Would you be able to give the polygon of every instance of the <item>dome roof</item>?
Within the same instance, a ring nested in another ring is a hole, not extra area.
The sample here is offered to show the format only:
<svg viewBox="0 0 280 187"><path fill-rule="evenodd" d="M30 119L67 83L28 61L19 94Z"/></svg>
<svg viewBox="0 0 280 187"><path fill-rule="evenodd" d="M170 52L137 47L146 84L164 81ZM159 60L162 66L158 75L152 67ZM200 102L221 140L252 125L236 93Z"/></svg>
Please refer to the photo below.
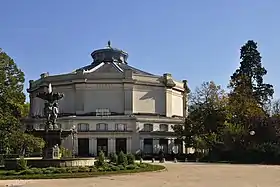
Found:
<svg viewBox="0 0 280 187"><path fill-rule="evenodd" d="M93 57L93 62L89 65L80 68L75 71L83 71L87 73L98 72L111 72L115 70L119 72L122 72L126 70L132 70L133 73L138 74L145 75L154 76L153 74L143 71L128 65L127 61L128 57L128 53L122 50L116 48L112 48L111 46L111 42L109 40L106 48L96 50L91 53L92 59Z"/></svg>
<svg viewBox="0 0 280 187"><path fill-rule="evenodd" d="M96 50L91 53L91 55L93 59L93 65L94 63L109 62L115 62L127 64L128 53L127 53L122 50L116 48L112 48L111 46L111 42L109 41L108 40L108 44L106 48Z"/></svg>

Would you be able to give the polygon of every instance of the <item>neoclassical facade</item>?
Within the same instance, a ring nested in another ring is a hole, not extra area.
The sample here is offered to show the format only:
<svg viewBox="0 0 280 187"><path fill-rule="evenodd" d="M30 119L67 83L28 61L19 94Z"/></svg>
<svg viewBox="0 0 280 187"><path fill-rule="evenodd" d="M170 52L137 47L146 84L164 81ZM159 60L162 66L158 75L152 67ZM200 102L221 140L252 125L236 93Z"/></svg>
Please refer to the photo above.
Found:
<svg viewBox="0 0 280 187"><path fill-rule="evenodd" d="M186 116L187 86L187 81L177 81L172 78L171 74L156 75L136 69L128 64L128 54L121 50L112 48L109 42L106 48L93 51L91 55L93 59L92 63L67 74L53 75L46 73L41 74L41 78L37 80L31 80L28 90L30 97L30 116L24 121L29 128L40 129L44 129L44 101L36 97L37 92L47 91L49 83L51 83L54 91L64 93L65 97L59 101L59 111L60 115L58 119L59 127L63 129L70 129L75 128L77 132L75 137L70 136L63 141L62 145L67 148L73 150L76 155L81 156L96 156L101 149L107 154L121 151L135 153L141 151L145 154L156 154L161 149L167 153L176 152L185 153L184 143L176 139L172 126L177 125L183 125Z"/></svg>

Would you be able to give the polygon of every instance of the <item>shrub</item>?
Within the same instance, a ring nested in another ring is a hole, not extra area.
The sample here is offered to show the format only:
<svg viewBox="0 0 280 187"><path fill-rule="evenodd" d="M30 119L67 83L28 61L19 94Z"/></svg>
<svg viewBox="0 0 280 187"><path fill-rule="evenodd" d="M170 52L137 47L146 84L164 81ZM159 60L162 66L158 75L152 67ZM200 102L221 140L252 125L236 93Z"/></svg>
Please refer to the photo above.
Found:
<svg viewBox="0 0 280 187"><path fill-rule="evenodd" d="M118 168L121 170L125 170L125 167L122 165L118 165Z"/></svg>
<svg viewBox="0 0 280 187"><path fill-rule="evenodd" d="M43 174L52 174L54 172L51 170L48 169L50 168L43 168L42 170Z"/></svg>
<svg viewBox="0 0 280 187"><path fill-rule="evenodd" d="M105 156L103 152L104 151L100 151L99 153L98 160L94 162L94 165L98 167L103 167L104 166L106 162L105 161Z"/></svg>
<svg viewBox="0 0 280 187"><path fill-rule="evenodd" d="M90 168L88 167L79 167L78 170L80 172L90 172Z"/></svg>
<svg viewBox="0 0 280 187"><path fill-rule="evenodd" d="M30 168L32 169L28 169L31 175L32 174L43 174L43 173L42 169L38 168ZM26 169L25 171L27 171ZM28 172L27 173L28 175Z"/></svg>
<svg viewBox="0 0 280 187"><path fill-rule="evenodd" d="M130 164L135 164L135 156L133 154L129 153L128 155L127 153L127 162L130 166Z"/></svg>
<svg viewBox="0 0 280 187"><path fill-rule="evenodd" d="M109 158L110 162L113 163L117 163L118 157L116 153L110 153Z"/></svg>
<svg viewBox="0 0 280 187"><path fill-rule="evenodd" d="M78 173L79 172L79 168L78 167L74 167L72 168L71 169L71 173Z"/></svg>
<svg viewBox="0 0 280 187"><path fill-rule="evenodd" d="M112 166L111 169L113 171L119 171L121 169L117 166Z"/></svg>
<svg viewBox="0 0 280 187"><path fill-rule="evenodd" d="M140 164L142 163L137 163L137 166L140 168L147 168L148 165L144 163Z"/></svg>
<svg viewBox="0 0 280 187"><path fill-rule="evenodd" d="M104 172L105 170L105 169L101 167L99 168L98 169L99 172Z"/></svg>
<svg viewBox="0 0 280 187"><path fill-rule="evenodd" d="M118 165L122 165L126 166L127 164L127 158L125 154L121 151L119 154L118 159L117 165L118 163Z"/></svg>
<svg viewBox="0 0 280 187"><path fill-rule="evenodd" d="M60 149L62 159L63 158L68 158L72 157L72 151L61 146Z"/></svg>
<svg viewBox="0 0 280 187"><path fill-rule="evenodd" d="M127 165L126 168L128 170L132 170L136 169L137 166L135 165L129 164L131 165Z"/></svg>
<svg viewBox="0 0 280 187"><path fill-rule="evenodd" d="M12 170L10 170L4 173L6 175L16 175L16 171Z"/></svg>
<svg viewBox="0 0 280 187"><path fill-rule="evenodd" d="M35 174L33 169L28 169L26 170L25 170L24 174L27 175L31 175Z"/></svg>
<svg viewBox="0 0 280 187"><path fill-rule="evenodd" d="M93 167L88 168L90 169L90 172L96 172L97 170L97 168Z"/></svg>
<svg viewBox="0 0 280 187"><path fill-rule="evenodd" d="M24 157L19 157L21 158L17 160L17 170L20 170L18 171L23 170L27 170L27 168L28 170L27 161L28 160L24 159Z"/></svg>
<svg viewBox="0 0 280 187"><path fill-rule="evenodd" d="M61 174L62 173L67 173L68 171L66 167L61 167L63 168L59 168Z"/></svg>

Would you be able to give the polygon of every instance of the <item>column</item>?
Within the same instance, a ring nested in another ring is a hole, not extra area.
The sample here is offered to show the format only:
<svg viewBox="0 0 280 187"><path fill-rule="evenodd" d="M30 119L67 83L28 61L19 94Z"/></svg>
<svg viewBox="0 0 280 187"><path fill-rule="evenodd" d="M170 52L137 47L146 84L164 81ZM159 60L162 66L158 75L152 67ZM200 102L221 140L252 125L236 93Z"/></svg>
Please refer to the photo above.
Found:
<svg viewBox="0 0 280 187"><path fill-rule="evenodd" d="M124 84L124 113L127 115L129 115L133 113L133 90L131 84Z"/></svg>
<svg viewBox="0 0 280 187"><path fill-rule="evenodd" d="M77 135L73 135L75 136L71 138L74 138L71 140L75 143L72 144L75 144L71 146L74 146L73 150L72 150L74 155L78 155L78 139Z"/></svg>
<svg viewBox="0 0 280 187"><path fill-rule="evenodd" d="M185 154L186 152L186 146L184 141L182 141L182 153Z"/></svg>
<svg viewBox="0 0 280 187"><path fill-rule="evenodd" d="M142 138L140 138L140 150L143 151L144 151L144 139Z"/></svg>
<svg viewBox="0 0 280 187"><path fill-rule="evenodd" d="M125 149L127 149L127 153L131 153L131 151L132 139L133 138L129 137L126 139L127 143L126 144L127 148Z"/></svg>
<svg viewBox="0 0 280 187"><path fill-rule="evenodd" d="M92 155L97 156L98 155L97 152L97 139L95 138L89 138L89 151L90 155Z"/></svg>
<svg viewBox="0 0 280 187"><path fill-rule="evenodd" d="M165 103L166 113L166 117L172 117L172 89L164 88L166 89L165 92L165 96L166 94L165 99Z"/></svg>
<svg viewBox="0 0 280 187"><path fill-rule="evenodd" d="M153 153L156 154L159 152L159 139L153 139Z"/></svg>
<svg viewBox="0 0 280 187"><path fill-rule="evenodd" d="M108 154L113 153L115 153L116 152L115 147L115 138L109 138L108 141Z"/></svg>
<svg viewBox="0 0 280 187"><path fill-rule="evenodd" d="M171 154L173 150L174 144L174 138L170 138L169 140L168 138L168 153Z"/></svg>

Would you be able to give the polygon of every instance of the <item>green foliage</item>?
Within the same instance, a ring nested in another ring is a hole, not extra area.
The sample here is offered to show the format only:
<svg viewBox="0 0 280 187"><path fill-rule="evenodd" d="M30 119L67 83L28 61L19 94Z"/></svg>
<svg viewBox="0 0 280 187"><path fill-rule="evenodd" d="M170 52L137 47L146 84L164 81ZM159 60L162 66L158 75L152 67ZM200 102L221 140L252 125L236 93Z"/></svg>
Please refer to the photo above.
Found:
<svg viewBox="0 0 280 187"><path fill-rule="evenodd" d="M263 83L263 77L267 74L267 70L262 66L261 60L261 56L257 48L257 43L252 40L248 40L246 44L241 47L240 62L240 66L231 77L230 86L233 90L232 91L232 95L236 94L247 95L247 97L253 97L256 102L262 106L267 102L269 102L273 95L274 91L273 86L269 84Z"/></svg>
<svg viewBox="0 0 280 187"><path fill-rule="evenodd" d="M118 165L118 168L121 170L125 170L126 168L122 165Z"/></svg>
<svg viewBox="0 0 280 187"><path fill-rule="evenodd" d="M130 154L127 154L127 161L129 165L134 164L135 164L135 157L132 153L128 153Z"/></svg>
<svg viewBox="0 0 280 187"><path fill-rule="evenodd" d="M60 146L61 156L63 158L71 158L72 156L72 151L71 150L64 148L66 147Z"/></svg>
<svg viewBox="0 0 280 187"><path fill-rule="evenodd" d="M118 160L117 164L120 165L124 165L125 167L128 163L127 158L127 156L121 151L118 156Z"/></svg>
<svg viewBox="0 0 280 187"><path fill-rule="evenodd" d="M116 153L110 153L109 158L110 162L113 163L117 163L118 157Z"/></svg>
<svg viewBox="0 0 280 187"><path fill-rule="evenodd" d="M20 157L17 161L17 170L20 170L18 171L23 170L24 170L28 169L27 162L26 158L25 160L24 157Z"/></svg>
<svg viewBox="0 0 280 187"><path fill-rule="evenodd" d="M276 159L280 152L280 101L278 100L271 102L274 91L273 86L264 82L264 77L267 73L261 62L261 56L257 49L257 43L249 40L245 45L241 47L240 62L240 66L230 78L230 82L229 86L230 90L228 94L213 82L206 82L189 95L189 112L185 122L185 127L176 124L173 128L179 139L183 139L188 147L194 147L196 150L195 157L200 158L205 157L218 160L230 160L238 162L251 162L253 158L257 158L258 162L276 162L280 163L280 159Z"/></svg>
<svg viewBox="0 0 280 187"><path fill-rule="evenodd" d="M155 165L147 164L138 164L140 163L132 165L128 165L125 167L122 165L117 166L112 164L108 164L103 167L96 168L91 166L92 167L67 167L57 168L53 167L43 168L28 168L24 170L19 171L11 170L4 172L0 172L0 179L21 179L50 178L52 179L57 178L61 178L86 177L95 176L108 174L115 173L130 173L146 171L153 171L160 170L164 169L164 166Z"/></svg>
<svg viewBox="0 0 280 187"><path fill-rule="evenodd" d="M12 141L8 141L13 131L14 132L20 130L20 120L22 116L24 105L25 100L25 96L23 92L24 78L24 73L20 70L12 59L4 52L0 50L0 144L2 148L2 152L5 151L7 155L7 153L11 152L15 149L8 144Z"/></svg>
<svg viewBox="0 0 280 187"><path fill-rule="evenodd" d="M137 166L133 164L129 164L131 165L126 165L126 169L129 170L133 170L137 168Z"/></svg>
<svg viewBox="0 0 280 187"><path fill-rule="evenodd" d="M106 162L105 161L105 156L103 152L104 151L100 151L99 153L98 160L94 162L95 166L100 167L101 167L105 166Z"/></svg>
<svg viewBox="0 0 280 187"><path fill-rule="evenodd" d="M42 149L45 145L45 143L43 139L21 131L13 131L10 136L9 139L9 146L16 150L18 154L24 156L26 152L32 152L35 150Z"/></svg>

